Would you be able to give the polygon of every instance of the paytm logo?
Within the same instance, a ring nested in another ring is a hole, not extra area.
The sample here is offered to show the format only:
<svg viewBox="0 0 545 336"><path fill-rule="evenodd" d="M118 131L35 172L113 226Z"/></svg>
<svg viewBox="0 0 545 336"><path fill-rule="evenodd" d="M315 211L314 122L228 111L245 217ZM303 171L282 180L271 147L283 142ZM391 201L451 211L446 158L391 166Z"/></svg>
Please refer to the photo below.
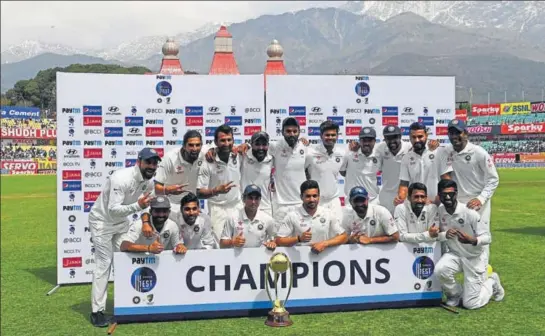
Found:
<svg viewBox="0 0 545 336"><path fill-rule="evenodd" d="M429 117L423 116L425 117L418 117L418 122L426 126L433 126L434 124L434 117Z"/></svg>
<svg viewBox="0 0 545 336"><path fill-rule="evenodd" d="M92 116L98 116L102 115L102 106L90 106L87 105L83 106L83 115Z"/></svg>
<svg viewBox="0 0 545 336"><path fill-rule="evenodd" d="M242 125L242 116L232 116L228 117L225 117L225 124L229 125L230 126L238 126Z"/></svg>
<svg viewBox="0 0 545 336"><path fill-rule="evenodd" d="M320 134L320 127L309 127L308 130L308 135L311 136L319 136Z"/></svg>
<svg viewBox="0 0 545 336"><path fill-rule="evenodd" d="M344 118L341 116L329 116L331 117L327 117L327 121L328 120L339 126L343 126L344 124Z"/></svg>
<svg viewBox="0 0 545 336"><path fill-rule="evenodd" d="M125 162L125 167L132 167L136 165L136 163L137 159L126 159Z"/></svg>
<svg viewBox="0 0 545 336"><path fill-rule="evenodd" d="M191 116L202 116L203 114L203 107L201 106L187 106L186 105L185 110L186 115Z"/></svg>
<svg viewBox="0 0 545 336"><path fill-rule="evenodd" d="M292 116L305 116L306 114L306 107L304 106L290 106L289 109L289 115Z"/></svg>
<svg viewBox="0 0 545 336"><path fill-rule="evenodd" d="M126 117L125 120L125 126L143 126L143 117Z"/></svg>
<svg viewBox="0 0 545 336"><path fill-rule="evenodd" d="M383 106L382 109L382 115L385 116L397 116L398 114L398 107L387 106Z"/></svg>
<svg viewBox="0 0 545 336"><path fill-rule="evenodd" d="M346 119L346 124L360 124L362 123L361 119Z"/></svg>

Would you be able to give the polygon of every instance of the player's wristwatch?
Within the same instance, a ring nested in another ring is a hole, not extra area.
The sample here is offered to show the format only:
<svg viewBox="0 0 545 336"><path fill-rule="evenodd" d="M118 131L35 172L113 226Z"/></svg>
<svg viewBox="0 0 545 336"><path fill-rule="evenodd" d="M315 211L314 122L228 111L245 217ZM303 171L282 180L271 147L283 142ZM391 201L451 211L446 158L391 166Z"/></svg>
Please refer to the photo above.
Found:
<svg viewBox="0 0 545 336"><path fill-rule="evenodd" d="M298 242L300 243L301 241L301 239L299 235L297 237Z"/></svg>

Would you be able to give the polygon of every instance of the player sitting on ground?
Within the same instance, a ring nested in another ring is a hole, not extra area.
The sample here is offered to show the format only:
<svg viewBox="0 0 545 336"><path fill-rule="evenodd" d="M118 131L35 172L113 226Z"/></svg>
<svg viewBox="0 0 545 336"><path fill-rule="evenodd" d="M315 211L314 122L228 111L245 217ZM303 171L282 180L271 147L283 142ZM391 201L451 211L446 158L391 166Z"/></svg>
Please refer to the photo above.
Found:
<svg viewBox="0 0 545 336"><path fill-rule="evenodd" d="M439 231L439 227L437 211L437 206L433 204L427 204L427 188L424 184L416 182L410 185L408 191L408 196L409 200L400 205L396 206L394 214L395 221L400 232L400 241L405 242L413 243L430 242L435 241L438 236Z"/></svg>

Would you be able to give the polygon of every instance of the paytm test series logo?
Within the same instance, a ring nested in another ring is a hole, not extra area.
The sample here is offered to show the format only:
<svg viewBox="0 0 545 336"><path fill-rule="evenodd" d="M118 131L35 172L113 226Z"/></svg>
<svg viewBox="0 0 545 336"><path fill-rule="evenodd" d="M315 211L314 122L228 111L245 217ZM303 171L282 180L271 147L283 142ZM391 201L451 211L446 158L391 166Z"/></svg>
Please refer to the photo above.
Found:
<svg viewBox="0 0 545 336"><path fill-rule="evenodd" d="M161 96L165 97L169 96L172 92L172 86L169 82L165 81L161 81L157 83L156 88L156 92Z"/></svg>
<svg viewBox="0 0 545 336"><path fill-rule="evenodd" d="M304 106L290 106L288 111L290 116L305 116L306 114L306 107Z"/></svg>
<svg viewBox="0 0 545 336"><path fill-rule="evenodd" d="M147 267L142 267L137 269L132 273L131 278L131 284L134 289L139 292L144 293L151 291L156 285L157 281L157 277L154 271Z"/></svg>
<svg viewBox="0 0 545 336"><path fill-rule="evenodd" d="M101 116L102 114L102 106L96 106L84 105L83 108L83 115L86 116Z"/></svg>

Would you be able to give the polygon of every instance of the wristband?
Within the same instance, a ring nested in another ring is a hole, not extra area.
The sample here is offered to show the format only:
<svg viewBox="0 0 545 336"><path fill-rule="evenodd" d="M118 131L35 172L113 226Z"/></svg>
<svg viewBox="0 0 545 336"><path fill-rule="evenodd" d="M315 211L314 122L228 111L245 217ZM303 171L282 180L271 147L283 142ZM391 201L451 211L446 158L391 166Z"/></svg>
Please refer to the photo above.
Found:
<svg viewBox="0 0 545 336"><path fill-rule="evenodd" d="M297 238L298 242L301 242L300 236L298 234Z"/></svg>
<svg viewBox="0 0 545 336"><path fill-rule="evenodd" d="M151 245L148 245L148 253L152 252L150 251Z"/></svg>

